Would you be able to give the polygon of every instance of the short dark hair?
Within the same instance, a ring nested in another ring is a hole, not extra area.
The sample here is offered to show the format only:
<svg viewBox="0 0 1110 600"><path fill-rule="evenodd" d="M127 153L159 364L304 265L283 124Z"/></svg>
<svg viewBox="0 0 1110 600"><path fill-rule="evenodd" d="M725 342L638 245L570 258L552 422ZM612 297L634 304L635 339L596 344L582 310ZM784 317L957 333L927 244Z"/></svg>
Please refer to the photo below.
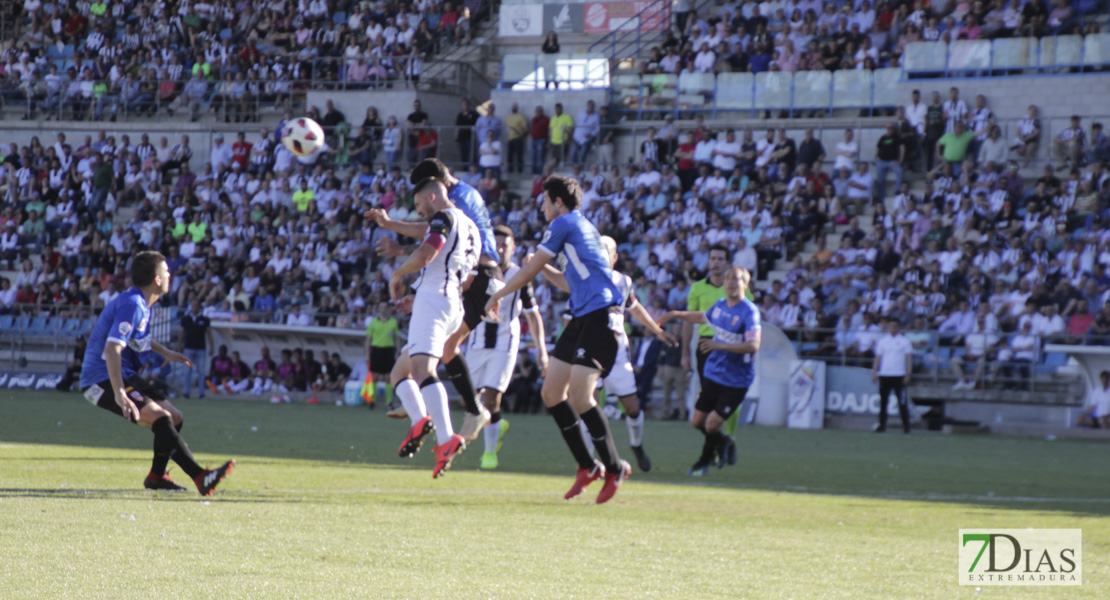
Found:
<svg viewBox="0 0 1110 600"><path fill-rule="evenodd" d="M446 192L447 186L443 181L435 177L428 177L418 180L415 184L411 192L413 196L427 188L436 184L441 185Z"/></svg>
<svg viewBox="0 0 1110 600"><path fill-rule="evenodd" d="M728 249L725 245L719 243L712 245L709 249L709 253L712 254L712 252L717 251L724 252L726 260L730 260L730 253Z"/></svg>
<svg viewBox="0 0 1110 600"><path fill-rule="evenodd" d="M436 178L444 182L450 175L450 171L444 163L437 158L426 158L414 168L410 176L410 183L414 185L423 180L429 178Z"/></svg>
<svg viewBox="0 0 1110 600"><path fill-rule="evenodd" d="M578 208L580 204L581 194L581 188L577 180L566 176L558 175L552 175L545 180L542 187L544 191L549 194L553 203L557 199L561 200L566 208L572 211Z"/></svg>
<svg viewBox="0 0 1110 600"><path fill-rule="evenodd" d="M132 262L131 269L131 278L134 285L141 288L152 284L156 275L157 266L161 263L165 262L165 258L160 252L154 251L144 251L137 254Z"/></svg>
<svg viewBox="0 0 1110 600"><path fill-rule="evenodd" d="M493 230L496 237L498 235L513 238L515 237L512 229L505 225L496 225Z"/></svg>

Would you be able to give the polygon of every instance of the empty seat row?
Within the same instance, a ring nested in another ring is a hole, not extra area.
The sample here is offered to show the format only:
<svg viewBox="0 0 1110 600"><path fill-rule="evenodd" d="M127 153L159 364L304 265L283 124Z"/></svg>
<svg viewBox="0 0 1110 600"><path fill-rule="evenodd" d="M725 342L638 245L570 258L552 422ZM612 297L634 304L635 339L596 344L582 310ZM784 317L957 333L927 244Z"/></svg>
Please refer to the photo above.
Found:
<svg viewBox="0 0 1110 600"><path fill-rule="evenodd" d="M1009 38L993 40L960 40L949 43L941 42L916 42L907 44L903 58L903 66L908 73L923 73L1040 67L1100 67L1110 65L1110 33L1083 35L1065 35L1040 38Z"/></svg>

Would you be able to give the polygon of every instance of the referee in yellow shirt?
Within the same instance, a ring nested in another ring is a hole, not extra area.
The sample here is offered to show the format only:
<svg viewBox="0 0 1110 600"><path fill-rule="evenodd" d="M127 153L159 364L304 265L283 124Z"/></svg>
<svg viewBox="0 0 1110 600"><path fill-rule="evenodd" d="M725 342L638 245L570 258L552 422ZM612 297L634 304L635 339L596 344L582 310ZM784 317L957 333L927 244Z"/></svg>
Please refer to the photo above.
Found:
<svg viewBox="0 0 1110 600"><path fill-rule="evenodd" d="M387 302L380 302L378 309L378 314L367 323L365 349L366 359L369 363L376 386L380 381L385 387L385 406L391 406L393 402L393 388L390 382L390 375L401 346L397 319L393 315L393 307ZM402 414L397 418L402 418L406 415Z"/></svg>

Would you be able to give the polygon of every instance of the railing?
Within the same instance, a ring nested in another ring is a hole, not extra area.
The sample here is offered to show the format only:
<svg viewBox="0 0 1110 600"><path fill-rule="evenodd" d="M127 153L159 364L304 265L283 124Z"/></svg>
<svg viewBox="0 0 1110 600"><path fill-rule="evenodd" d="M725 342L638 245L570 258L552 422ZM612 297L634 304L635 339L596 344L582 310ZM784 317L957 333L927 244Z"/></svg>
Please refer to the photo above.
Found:
<svg viewBox="0 0 1110 600"><path fill-rule="evenodd" d="M589 53L600 53L611 59L638 57L646 45L662 40L666 31L671 27L671 5L673 0L651 0L637 13L589 47Z"/></svg>
<svg viewBox="0 0 1110 600"><path fill-rule="evenodd" d="M1058 391L1061 387L1080 380L1079 372L1067 369L1068 355L1044 351L1045 344L1060 343L1099 346L1110 346L1110 337L1091 334L1072 336L1065 334L1050 337L1034 336L1033 360L1017 360L1007 344L1013 333L991 333L992 342L984 358L984 372L976 378L977 362L966 360L967 350L963 342L953 343L957 336L956 332L940 332L936 330L916 331L911 330L902 332L912 341L921 344L913 353L914 382L938 385L950 384L957 380L953 362L961 361L965 378L976 379L985 386L1009 388L1033 392ZM783 328L800 357L816 359L832 364L870 368L874 359L873 353L860 354L851 350L858 335L871 335L876 342L882 333L857 330L804 328Z"/></svg>
<svg viewBox="0 0 1110 600"><path fill-rule="evenodd" d="M595 89L604 89L610 86L609 67L610 61L601 54L509 54L502 58L502 74L497 86L501 89L511 89L515 91L532 91L552 88L568 90Z"/></svg>
<svg viewBox="0 0 1110 600"><path fill-rule="evenodd" d="M1110 66L1110 32L1084 36L1076 35L1049 36L1042 38L1007 38L992 40L960 40L949 43L941 42L916 42L906 45L902 63L907 78L930 77L941 75L945 77L1047 73L1085 72Z"/></svg>
<svg viewBox="0 0 1110 600"><path fill-rule="evenodd" d="M641 75L637 74L615 74L612 79L613 104L618 112L641 119L647 114L673 113L676 117L706 112L715 119L721 111L734 114L746 112L754 119L761 111L782 111L793 117L805 112L832 111L839 109L864 110L873 115L877 109L891 108L906 102L897 96L897 84L902 76L901 69L879 69L874 71L862 70L819 71L740 73L696 73Z"/></svg>

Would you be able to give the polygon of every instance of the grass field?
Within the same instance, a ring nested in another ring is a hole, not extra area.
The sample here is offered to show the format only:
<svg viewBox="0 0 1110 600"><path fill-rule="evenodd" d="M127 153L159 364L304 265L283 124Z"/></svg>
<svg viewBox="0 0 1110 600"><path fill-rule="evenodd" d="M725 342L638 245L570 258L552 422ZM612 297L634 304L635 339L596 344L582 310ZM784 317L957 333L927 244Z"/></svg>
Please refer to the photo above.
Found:
<svg viewBox="0 0 1110 600"><path fill-rule="evenodd" d="M183 434L202 464L237 458L237 469L210 502L192 493L149 493L140 488L149 466L151 436L71 394L0 391L0 599L146 598L638 598L1105 598L1110 587L1110 487L1106 443L827 431L807 432L760 428L740 429L740 463L695 482L684 476L700 445L700 436L685 424L649 422L645 442L656 464L651 474L635 473L611 503L593 505L598 483L573 502L561 500L573 470L568 451L549 416L510 416L512 425L497 473L476 471L482 441L462 455L446 478L432 481L430 448L404 462L394 454L405 428L376 411L348 407L180 401L187 418ZM1072 588L964 587L957 586L958 528L1083 528L1084 585ZM628 455L625 425L612 423L619 448Z"/></svg>

